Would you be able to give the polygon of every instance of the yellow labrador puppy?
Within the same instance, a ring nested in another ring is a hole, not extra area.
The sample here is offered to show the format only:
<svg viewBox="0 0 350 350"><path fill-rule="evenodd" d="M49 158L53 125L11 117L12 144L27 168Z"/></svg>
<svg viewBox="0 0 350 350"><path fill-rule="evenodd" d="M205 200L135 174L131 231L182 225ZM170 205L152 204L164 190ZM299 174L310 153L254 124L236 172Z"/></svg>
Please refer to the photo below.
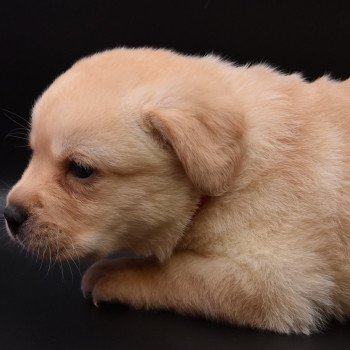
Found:
<svg viewBox="0 0 350 350"><path fill-rule="evenodd" d="M133 251L145 258L134 260L100 260L86 272L82 282L83 294L91 294L95 304L105 301L123 302L137 308L171 309L181 313L199 314L211 319L285 333L309 333L316 330L330 317L345 318L350 312L350 81L338 82L325 77L308 84L298 74L284 75L264 65L238 67L215 56L194 57L163 50L122 48L104 52L81 60L56 80L42 95L33 108L30 140L33 156L21 179L9 193L5 215L9 234L30 251L48 257L62 259L94 255L102 257L116 251Z"/></svg>

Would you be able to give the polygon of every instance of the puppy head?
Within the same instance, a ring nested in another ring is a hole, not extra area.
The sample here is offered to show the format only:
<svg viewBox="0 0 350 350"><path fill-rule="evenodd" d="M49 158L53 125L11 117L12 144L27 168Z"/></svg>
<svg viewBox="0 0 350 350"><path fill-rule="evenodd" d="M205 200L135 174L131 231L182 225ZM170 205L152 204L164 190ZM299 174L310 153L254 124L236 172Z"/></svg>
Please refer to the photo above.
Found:
<svg viewBox="0 0 350 350"><path fill-rule="evenodd" d="M9 233L29 250L41 256L62 259L93 254L104 255L116 250L127 249L146 256L151 254L163 259L170 255L190 221L202 195L217 195L223 193L231 183L241 155L242 124L237 118L232 118L230 108L215 88L216 97L206 93L203 82L191 78L193 69L208 75L206 65L196 58L188 58L164 51L119 49L93 56L79 62L57 79L39 99L33 109L30 143L33 152L31 160L22 177L8 195L8 208L16 208L16 213L8 209L7 218Z"/></svg>

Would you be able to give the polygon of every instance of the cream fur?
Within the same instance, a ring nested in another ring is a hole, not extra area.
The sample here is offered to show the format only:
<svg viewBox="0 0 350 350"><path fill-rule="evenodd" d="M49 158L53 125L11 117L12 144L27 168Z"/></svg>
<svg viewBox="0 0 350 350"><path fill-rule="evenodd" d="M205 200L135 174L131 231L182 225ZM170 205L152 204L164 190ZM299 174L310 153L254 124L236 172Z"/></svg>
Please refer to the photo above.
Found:
<svg viewBox="0 0 350 350"><path fill-rule="evenodd" d="M23 176L9 194L8 203L25 205L31 215L25 225L25 236L21 241L31 252L62 258L91 255L104 256L114 251L129 250L144 256L144 260L102 260L90 268L83 277L82 288L85 294L91 293L95 303L102 301L121 301L136 307L170 309L183 313L191 313L222 321L285 333L309 333L316 330L330 317L342 319L350 313L350 81L339 82L323 77L309 84L298 75L284 75L264 65L238 67L215 56L190 57L163 50L122 48L104 52L81 60L56 80L39 99L33 109L31 143L33 157ZM79 181L66 171L69 158L95 167L96 173L91 179Z"/></svg>

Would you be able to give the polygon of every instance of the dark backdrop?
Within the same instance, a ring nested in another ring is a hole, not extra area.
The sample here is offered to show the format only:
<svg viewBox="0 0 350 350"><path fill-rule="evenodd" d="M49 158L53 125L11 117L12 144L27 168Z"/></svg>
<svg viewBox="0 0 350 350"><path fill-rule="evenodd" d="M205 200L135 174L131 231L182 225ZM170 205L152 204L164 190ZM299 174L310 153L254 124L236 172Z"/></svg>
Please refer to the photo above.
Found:
<svg viewBox="0 0 350 350"><path fill-rule="evenodd" d="M257 62L267 62L287 72L299 71L311 79L327 73L337 78L350 77L350 1L318 0L313 1L213 0L114 1L64 0L12 0L0 3L0 107L27 118L34 101L56 76L66 69L76 60L97 51L118 46L143 46L166 47L193 54L217 53L238 63ZM19 126L0 112L0 140L1 144L0 165L0 180L7 182L13 182L25 165L29 154L23 147L24 141L5 135ZM8 115L21 124L20 118L13 115Z"/></svg>
<svg viewBox="0 0 350 350"><path fill-rule="evenodd" d="M29 118L31 106L38 95L51 83L54 78L82 56L117 46L143 46L166 47L193 54L216 53L240 63L255 62L268 62L286 72L300 71L310 80L326 73L341 79L350 77L350 3L331 0L326 1L200 0L143 1L35 0L3 0L0 4L0 207L4 204L4 190L9 184L14 183L27 163L29 152L23 147L26 143L21 130L13 130ZM226 326L164 312L137 312L121 306L107 306L97 310L82 299L79 289L80 277L78 272L64 265L66 279L62 281L60 270L54 267L46 274L47 267L20 255L14 246L6 246L2 231L0 235L0 349L7 349L169 349L230 349L234 348L301 349L350 349L349 323L342 326L335 322L323 333L308 337L297 336L289 337Z"/></svg>

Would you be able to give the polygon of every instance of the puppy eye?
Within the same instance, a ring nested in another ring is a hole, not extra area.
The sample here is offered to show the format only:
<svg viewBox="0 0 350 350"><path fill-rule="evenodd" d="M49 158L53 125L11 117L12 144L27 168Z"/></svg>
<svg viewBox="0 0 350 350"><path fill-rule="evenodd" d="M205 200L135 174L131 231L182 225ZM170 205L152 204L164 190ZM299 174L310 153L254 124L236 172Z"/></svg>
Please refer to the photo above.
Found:
<svg viewBox="0 0 350 350"><path fill-rule="evenodd" d="M85 179L88 178L93 174L94 170L92 167L85 165L80 164L73 161L71 163L70 161L69 169L70 173L74 176L81 179Z"/></svg>

